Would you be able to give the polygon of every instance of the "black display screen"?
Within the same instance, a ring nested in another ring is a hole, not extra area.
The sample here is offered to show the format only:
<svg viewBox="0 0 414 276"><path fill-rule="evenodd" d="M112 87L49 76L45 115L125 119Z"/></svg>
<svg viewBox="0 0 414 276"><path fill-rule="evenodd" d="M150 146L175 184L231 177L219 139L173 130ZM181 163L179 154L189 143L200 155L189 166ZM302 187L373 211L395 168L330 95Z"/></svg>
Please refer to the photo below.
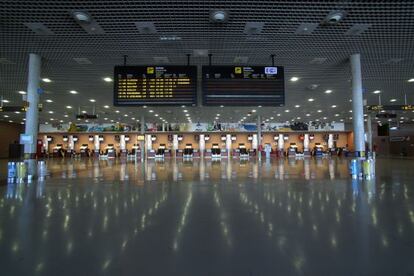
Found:
<svg viewBox="0 0 414 276"><path fill-rule="evenodd" d="M269 106L283 106L285 102L284 68L280 66L203 66L202 71L203 105L211 105L254 106L258 105Z"/></svg>
<svg viewBox="0 0 414 276"><path fill-rule="evenodd" d="M114 71L114 105L119 106L161 105L196 105L197 69L195 66L115 66Z"/></svg>

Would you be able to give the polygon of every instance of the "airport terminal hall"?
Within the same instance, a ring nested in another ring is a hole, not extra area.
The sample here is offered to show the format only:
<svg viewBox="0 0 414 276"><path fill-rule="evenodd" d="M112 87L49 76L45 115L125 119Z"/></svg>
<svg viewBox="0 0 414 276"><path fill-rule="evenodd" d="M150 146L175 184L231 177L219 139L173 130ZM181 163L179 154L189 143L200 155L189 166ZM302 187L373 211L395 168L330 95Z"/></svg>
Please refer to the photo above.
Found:
<svg viewBox="0 0 414 276"><path fill-rule="evenodd" d="M414 276L414 1L308 0L0 0L0 274L6 276L122 275L233 276L313 275L342 276Z"/></svg>

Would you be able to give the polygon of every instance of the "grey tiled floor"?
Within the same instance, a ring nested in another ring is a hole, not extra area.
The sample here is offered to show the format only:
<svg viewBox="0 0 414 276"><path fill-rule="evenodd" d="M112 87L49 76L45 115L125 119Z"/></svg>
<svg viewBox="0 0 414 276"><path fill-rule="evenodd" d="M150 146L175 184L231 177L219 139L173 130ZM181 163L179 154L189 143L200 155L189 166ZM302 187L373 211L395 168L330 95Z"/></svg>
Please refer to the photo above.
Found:
<svg viewBox="0 0 414 276"><path fill-rule="evenodd" d="M115 161L71 160L48 160L50 176L43 182L0 186L0 275L259 275L414 275L414 164L413 160L377 159L377 180L363 181L349 179L347 159L328 159L255 161L241 162L237 160L216 162L195 160L191 162L173 161L140 163Z"/></svg>

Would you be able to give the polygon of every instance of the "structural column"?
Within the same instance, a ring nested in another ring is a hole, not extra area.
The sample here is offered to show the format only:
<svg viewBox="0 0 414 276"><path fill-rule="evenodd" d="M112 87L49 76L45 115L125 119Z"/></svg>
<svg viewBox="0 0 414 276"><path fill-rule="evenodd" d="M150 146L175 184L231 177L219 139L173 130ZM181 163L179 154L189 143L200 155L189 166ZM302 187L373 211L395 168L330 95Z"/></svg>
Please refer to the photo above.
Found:
<svg viewBox="0 0 414 276"><path fill-rule="evenodd" d="M145 117L143 116L141 116L140 123L141 123L141 127L140 132L141 136L145 137ZM144 141L140 141L141 156L141 160L142 162L145 158L145 139L144 137Z"/></svg>
<svg viewBox="0 0 414 276"><path fill-rule="evenodd" d="M372 133L372 118L370 113L368 113L367 118L367 136L368 150L371 154L373 152L373 148Z"/></svg>
<svg viewBox="0 0 414 276"><path fill-rule="evenodd" d="M39 120L38 119L38 110L39 96L38 91L40 79L41 69L41 57L36 54L30 54L29 56L27 98L29 105L28 109L26 113L25 130L25 134L33 137L33 143L24 145L24 151L26 159L35 159L36 155L36 150L38 131Z"/></svg>
<svg viewBox="0 0 414 276"><path fill-rule="evenodd" d="M353 120L354 142L354 147L356 155L363 157L365 156L364 129L363 103L362 86L362 80L361 67L360 54L353 54L350 58L351 67L352 73L352 102Z"/></svg>
<svg viewBox="0 0 414 276"><path fill-rule="evenodd" d="M261 117L262 116L258 115L257 120L257 145L258 159L261 160L261 156L262 142L261 123Z"/></svg>

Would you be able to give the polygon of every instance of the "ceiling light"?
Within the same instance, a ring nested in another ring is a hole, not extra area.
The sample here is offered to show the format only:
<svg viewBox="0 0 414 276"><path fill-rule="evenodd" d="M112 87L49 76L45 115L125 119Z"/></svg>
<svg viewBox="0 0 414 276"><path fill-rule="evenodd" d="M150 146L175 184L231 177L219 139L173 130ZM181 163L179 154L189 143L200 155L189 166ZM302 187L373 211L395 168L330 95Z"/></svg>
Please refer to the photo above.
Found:
<svg viewBox="0 0 414 276"><path fill-rule="evenodd" d="M10 103L10 101L5 99L1 101L4 103Z"/></svg>
<svg viewBox="0 0 414 276"><path fill-rule="evenodd" d="M308 100L309 102L313 102L315 100L313 98L309 98Z"/></svg>
<svg viewBox="0 0 414 276"><path fill-rule="evenodd" d="M317 110L318 113L321 113L323 111L321 110Z"/></svg>
<svg viewBox="0 0 414 276"><path fill-rule="evenodd" d="M210 14L210 18L212 22L219 23L224 23L227 19L227 13L225 11L219 10L215 10L217 11L212 11Z"/></svg>
<svg viewBox="0 0 414 276"><path fill-rule="evenodd" d="M66 118L68 118L68 115L66 114L63 116Z"/></svg>
<svg viewBox="0 0 414 276"><path fill-rule="evenodd" d="M324 120L328 119L326 118L328 117L323 117Z"/></svg>
<svg viewBox="0 0 414 276"><path fill-rule="evenodd" d="M149 110L149 113L153 113L154 111L153 110Z"/></svg>
<svg viewBox="0 0 414 276"><path fill-rule="evenodd" d="M103 107L107 109L110 108L109 105L104 105Z"/></svg>
<svg viewBox="0 0 414 276"><path fill-rule="evenodd" d="M28 94L24 91L18 91L19 94L23 95Z"/></svg>
<svg viewBox="0 0 414 276"><path fill-rule="evenodd" d="M398 100L396 99L391 99L390 102L396 102Z"/></svg>
<svg viewBox="0 0 414 276"><path fill-rule="evenodd" d="M290 112L290 110L288 109L286 110L284 111L286 112Z"/></svg>
<svg viewBox="0 0 414 276"><path fill-rule="evenodd" d="M70 105L66 106L67 109L71 109L72 107L73 106L68 106Z"/></svg>
<svg viewBox="0 0 414 276"><path fill-rule="evenodd" d="M6 115L3 115L4 118L8 118L10 116Z"/></svg>
<svg viewBox="0 0 414 276"><path fill-rule="evenodd" d="M74 90L70 90L72 91L69 91L69 93L74 94L78 94L78 92Z"/></svg>
<svg viewBox="0 0 414 276"><path fill-rule="evenodd" d="M191 115L189 114L185 114L185 116L189 117Z"/></svg>
<svg viewBox="0 0 414 276"><path fill-rule="evenodd" d="M106 82L112 82L112 78L108 77L104 77L103 80Z"/></svg>
<svg viewBox="0 0 414 276"><path fill-rule="evenodd" d="M46 102L51 103L54 101L50 99L46 99Z"/></svg>
<svg viewBox="0 0 414 276"><path fill-rule="evenodd" d="M225 105L220 105L221 108L225 107L223 106Z"/></svg>
<svg viewBox="0 0 414 276"><path fill-rule="evenodd" d="M20 114L20 111L16 111L13 113L17 114Z"/></svg>
<svg viewBox="0 0 414 276"><path fill-rule="evenodd" d="M299 105L295 105L295 108L299 108L301 106Z"/></svg>
<svg viewBox="0 0 414 276"><path fill-rule="evenodd" d="M305 115L308 117L311 115L309 113Z"/></svg>
<svg viewBox="0 0 414 276"><path fill-rule="evenodd" d="M254 113L257 111L254 109L251 111Z"/></svg>
<svg viewBox="0 0 414 276"><path fill-rule="evenodd" d="M124 114L124 117L128 117L128 114Z"/></svg>
<svg viewBox="0 0 414 276"><path fill-rule="evenodd" d="M290 81L295 82L299 80L299 78L297 77L292 77L290 80Z"/></svg>
<svg viewBox="0 0 414 276"><path fill-rule="evenodd" d="M117 113L120 113L120 111L118 110L114 111Z"/></svg>
<svg viewBox="0 0 414 276"><path fill-rule="evenodd" d="M89 99L90 102L96 102L96 100L94 99Z"/></svg>
<svg viewBox="0 0 414 276"><path fill-rule="evenodd" d="M340 115L338 114L333 115L336 117L337 117Z"/></svg>
<svg viewBox="0 0 414 276"><path fill-rule="evenodd" d="M148 107L146 106L145 104L143 107L144 109Z"/></svg>
<svg viewBox="0 0 414 276"><path fill-rule="evenodd" d="M52 81L48 78L43 78L42 81L48 83L50 83Z"/></svg>
<svg viewBox="0 0 414 276"><path fill-rule="evenodd" d="M156 114L153 116L157 117L160 115Z"/></svg>
<svg viewBox="0 0 414 276"><path fill-rule="evenodd" d="M374 93L372 94L378 94L382 92L380 90L376 90L372 92Z"/></svg>
<svg viewBox="0 0 414 276"><path fill-rule="evenodd" d="M78 23L88 24L92 21L91 17L86 12L80 11L74 11L73 13L72 11L72 15L76 21L80 22Z"/></svg>
<svg viewBox="0 0 414 276"><path fill-rule="evenodd" d="M82 113L85 114L88 112L84 110L83 109Z"/></svg>
<svg viewBox="0 0 414 276"><path fill-rule="evenodd" d="M52 111L47 112L50 114L51 114L55 113Z"/></svg>
<svg viewBox="0 0 414 276"><path fill-rule="evenodd" d="M412 78L407 81L409 82L414 82L414 78Z"/></svg>
<svg viewBox="0 0 414 276"><path fill-rule="evenodd" d="M184 113L187 113L189 111L187 110L183 110Z"/></svg>
<svg viewBox="0 0 414 276"><path fill-rule="evenodd" d="M332 90L326 90L325 93L328 94L332 93Z"/></svg>
<svg viewBox="0 0 414 276"><path fill-rule="evenodd" d="M218 118L220 117L215 117L216 120L220 119Z"/></svg>
<svg viewBox="0 0 414 276"><path fill-rule="evenodd" d="M251 116L250 112L249 114L248 112L247 116Z"/></svg>
<svg viewBox="0 0 414 276"><path fill-rule="evenodd" d="M333 108L334 108L338 107L335 105L330 106Z"/></svg>

